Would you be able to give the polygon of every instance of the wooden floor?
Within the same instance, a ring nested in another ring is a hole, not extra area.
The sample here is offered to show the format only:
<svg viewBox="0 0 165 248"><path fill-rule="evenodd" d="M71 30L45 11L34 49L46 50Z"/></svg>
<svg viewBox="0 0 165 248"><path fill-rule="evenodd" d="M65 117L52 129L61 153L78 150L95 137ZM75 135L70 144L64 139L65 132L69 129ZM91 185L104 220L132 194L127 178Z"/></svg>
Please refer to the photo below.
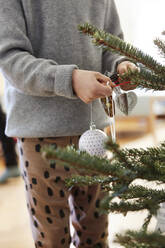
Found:
<svg viewBox="0 0 165 248"><path fill-rule="evenodd" d="M6 184L0 186L0 248L34 248L29 223L28 215L26 207L23 182L21 178L18 178L9 180ZM134 229L140 227L142 223L145 216L145 212L139 214L130 214L125 218L121 215L109 215L110 220L109 231L110 235L109 240L111 244L114 237L115 233L128 228L132 228ZM132 141L127 144L128 147L140 147L140 146L144 147L153 144L152 138L149 134L141 139ZM165 140L165 127L161 127L161 129L157 129L157 133L159 137L159 140ZM0 159L0 172L1 174L4 168L4 164L2 159ZM119 245L112 244L110 248L119 248ZM154 228L155 224L155 220L154 219L150 228Z"/></svg>
<svg viewBox="0 0 165 248"><path fill-rule="evenodd" d="M8 183L3 185L0 185L0 248L34 248L33 242L31 236L31 232L29 226L28 214L27 212L24 193L24 187L23 182L21 178L16 178L8 181ZM4 161L0 160L1 167L1 171L2 173L4 167L2 162Z"/></svg>

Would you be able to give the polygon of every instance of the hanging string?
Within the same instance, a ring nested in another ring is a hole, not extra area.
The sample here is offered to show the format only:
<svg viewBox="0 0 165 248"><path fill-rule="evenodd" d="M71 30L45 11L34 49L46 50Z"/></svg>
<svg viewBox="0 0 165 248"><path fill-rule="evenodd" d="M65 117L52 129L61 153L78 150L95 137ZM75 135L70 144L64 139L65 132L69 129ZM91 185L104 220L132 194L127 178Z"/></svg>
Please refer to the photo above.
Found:
<svg viewBox="0 0 165 248"><path fill-rule="evenodd" d="M115 144L116 140L116 135L115 120L115 109L113 97L113 91L112 94L112 116L110 125L111 129L112 142L113 141Z"/></svg>
<svg viewBox="0 0 165 248"><path fill-rule="evenodd" d="M110 118L110 128L112 141L115 143L116 141L116 136L115 121L115 109L113 97L113 93L112 91L111 104L110 103L109 99L106 95L106 103L108 111L108 114ZM107 86L109 86L109 82L107 82ZM112 106L111 108L110 110L110 106Z"/></svg>
<svg viewBox="0 0 165 248"><path fill-rule="evenodd" d="M96 129L96 126L93 120L93 102L91 102L90 107L90 130Z"/></svg>
<svg viewBox="0 0 165 248"><path fill-rule="evenodd" d="M112 91L111 105L109 101L109 99L110 98L106 97L106 102L108 113L110 120L110 128L112 141L115 143L116 141L116 136L115 121L115 109L113 97L113 93ZM96 126L93 120L93 102L91 102L90 107L90 130L92 130L96 129ZM109 85L109 82L107 82L107 85ZM111 106L112 106L110 110L110 104Z"/></svg>

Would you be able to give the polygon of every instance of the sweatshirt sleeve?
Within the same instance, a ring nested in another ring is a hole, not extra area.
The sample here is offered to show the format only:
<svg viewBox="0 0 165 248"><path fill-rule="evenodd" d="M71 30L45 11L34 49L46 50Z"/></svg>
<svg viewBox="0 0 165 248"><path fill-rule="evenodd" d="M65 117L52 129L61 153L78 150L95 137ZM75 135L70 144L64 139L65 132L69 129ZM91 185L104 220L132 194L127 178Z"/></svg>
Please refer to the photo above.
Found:
<svg viewBox="0 0 165 248"><path fill-rule="evenodd" d="M20 0L0 0L0 67L4 76L14 88L23 93L28 95L41 96L53 96L57 95L62 96L69 98L76 98L73 92L72 85L72 71L78 67L75 65L59 65L53 60L46 59L42 58L35 58L33 50L32 45L28 37L26 27L26 22L25 22L23 9Z"/></svg>
<svg viewBox="0 0 165 248"><path fill-rule="evenodd" d="M114 0L108 0L107 3L107 8L106 12L104 29L105 31L114 35L122 39L124 38L122 29L121 28L120 21L116 6ZM117 64L121 62L126 60L126 58L115 53L113 53L109 51L103 51L102 60L103 60L102 63L103 64L102 71L103 73L107 70L111 72L115 72Z"/></svg>

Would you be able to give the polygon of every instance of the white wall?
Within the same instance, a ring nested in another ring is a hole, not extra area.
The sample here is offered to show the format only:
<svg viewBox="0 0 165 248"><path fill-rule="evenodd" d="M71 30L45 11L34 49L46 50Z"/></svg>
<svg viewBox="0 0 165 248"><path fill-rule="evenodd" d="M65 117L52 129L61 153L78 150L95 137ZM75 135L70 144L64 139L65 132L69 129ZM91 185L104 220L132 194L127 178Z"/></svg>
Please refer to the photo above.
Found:
<svg viewBox="0 0 165 248"><path fill-rule="evenodd" d="M119 13L122 27L124 31L125 36L125 40L137 46L146 52L158 58L157 51L154 47L153 40L154 38L159 36L165 39L165 36L161 36L161 32L165 29L165 19L164 15L165 9L165 0L115 0Z"/></svg>

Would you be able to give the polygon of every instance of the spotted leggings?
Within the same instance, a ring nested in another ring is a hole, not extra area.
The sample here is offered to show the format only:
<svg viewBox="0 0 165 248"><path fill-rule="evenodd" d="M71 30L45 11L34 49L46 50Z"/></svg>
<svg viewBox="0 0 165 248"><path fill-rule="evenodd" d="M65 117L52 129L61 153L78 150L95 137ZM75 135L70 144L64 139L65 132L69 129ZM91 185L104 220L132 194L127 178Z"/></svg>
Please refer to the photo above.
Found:
<svg viewBox="0 0 165 248"><path fill-rule="evenodd" d="M31 139L18 139L18 144L22 175L25 183L26 195L33 237L36 248L42 247L45 248L69 248L72 241L76 248L89 248L93 247L98 248L108 248L107 239L108 233L107 229L108 225L107 215L100 215L98 211L100 201L105 194L98 185L90 186L74 187L71 189L66 188L64 180L74 174L78 174L76 169L65 166L61 166L52 161L49 164L41 157L40 150L42 146L49 145L64 147L70 144L78 144L78 136L73 136L71 137L67 137ZM74 228L74 233L72 239L70 233L69 216Z"/></svg>

